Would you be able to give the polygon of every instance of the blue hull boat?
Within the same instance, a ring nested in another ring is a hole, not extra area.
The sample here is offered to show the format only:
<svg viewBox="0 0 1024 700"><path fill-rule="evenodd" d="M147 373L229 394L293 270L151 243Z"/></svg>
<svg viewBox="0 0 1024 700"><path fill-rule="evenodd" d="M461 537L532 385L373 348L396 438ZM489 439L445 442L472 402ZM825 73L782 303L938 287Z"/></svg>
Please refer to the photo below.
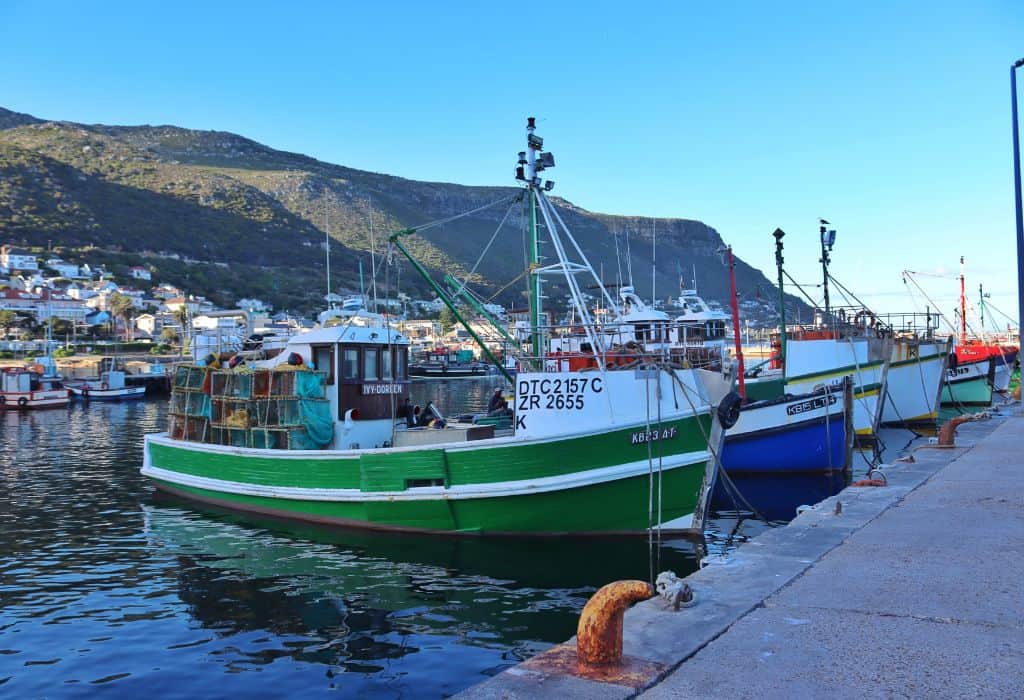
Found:
<svg viewBox="0 0 1024 700"><path fill-rule="evenodd" d="M847 384L839 384L811 393L746 404L741 408L739 421L726 433L721 463L727 473L767 474L841 471L849 469L853 443L851 396Z"/></svg>

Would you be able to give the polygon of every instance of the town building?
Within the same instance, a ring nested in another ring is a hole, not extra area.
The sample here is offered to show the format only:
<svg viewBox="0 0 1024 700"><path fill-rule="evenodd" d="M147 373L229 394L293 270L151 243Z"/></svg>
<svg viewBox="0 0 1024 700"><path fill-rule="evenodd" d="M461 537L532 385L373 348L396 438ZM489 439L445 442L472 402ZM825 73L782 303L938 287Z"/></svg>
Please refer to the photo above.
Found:
<svg viewBox="0 0 1024 700"><path fill-rule="evenodd" d="M3 245L0 249L0 263L11 272L16 271L35 271L39 269L38 263L35 255L23 250L10 245Z"/></svg>
<svg viewBox="0 0 1024 700"><path fill-rule="evenodd" d="M57 273L58 276L68 279L74 279L78 277L80 273L80 269L78 265L67 262L60 258L51 258L45 261L45 266Z"/></svg>

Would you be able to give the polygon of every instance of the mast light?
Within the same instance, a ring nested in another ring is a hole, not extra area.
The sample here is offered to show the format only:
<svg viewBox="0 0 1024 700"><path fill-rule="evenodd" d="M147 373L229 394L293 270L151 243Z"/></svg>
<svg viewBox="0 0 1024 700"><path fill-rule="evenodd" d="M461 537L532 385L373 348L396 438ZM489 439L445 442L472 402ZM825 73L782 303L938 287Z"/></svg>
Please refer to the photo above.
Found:
<svg viewBox="0 0 1024 700"><path fill-rule="evenodd" d="M826 220L819 218L820 226L820 238L823 248L832 249L834 245L836 237L836 230L826 228L831 223Z"/></svg>

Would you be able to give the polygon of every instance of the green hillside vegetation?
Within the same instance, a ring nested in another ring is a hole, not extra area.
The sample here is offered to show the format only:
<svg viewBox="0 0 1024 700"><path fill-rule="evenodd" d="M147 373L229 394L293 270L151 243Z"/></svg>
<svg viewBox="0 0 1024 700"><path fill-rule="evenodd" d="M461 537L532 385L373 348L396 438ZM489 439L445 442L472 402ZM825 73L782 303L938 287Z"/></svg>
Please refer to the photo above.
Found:
<svg viewBox="0 0 1024 700"><path fill-rule="evenodd" d="M334 165L302 155L278 151L227 132L189 130L171 126L105 126L43 121L0 108L0 240L31 246L55 245L114 257L123 265L146 263L156 270L154 281L168 281L224 304L242 296L258 296L280 307L308 313L322 307L325 282L323 248L325 221L336 244L332 246L332 288L339 292L358 290L358 260L369 279L371 244L382 255L390 232L461 213L517 192L514 187L476 187L416 181ZM659 298L678 293L680 265L688 281L694 264L701 294L724 302L728 291L724 267L716 251L723 244L717 232L699 221L595 215L556 198L558 208L594 264L612 282L628 264L616 256L614 233L630 232L631 264L639 293L650 296L652 236L656 228ZM402 241L439 279L446 271L463 278L473 266L507 210L501 205ZM525 282L511 283L525 271L522 205L515 205L472 280L484 296L496 295L500 304L523 306ZM427 295L427 286L405 264L389 270L390 291ZM771 285L759 271L737 263L740 294L752 298ZM547 290L556 306L562 292L555 282ZM165 256L169 252L201 262L189 265ZM378 274L378 292L385 276Z"/></svg>

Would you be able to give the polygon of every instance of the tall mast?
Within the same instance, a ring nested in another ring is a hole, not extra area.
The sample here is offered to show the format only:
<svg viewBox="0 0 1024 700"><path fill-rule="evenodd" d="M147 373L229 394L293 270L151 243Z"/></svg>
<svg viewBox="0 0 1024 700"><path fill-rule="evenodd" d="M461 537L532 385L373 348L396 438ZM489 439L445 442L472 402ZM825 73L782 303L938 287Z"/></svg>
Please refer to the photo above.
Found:
<svg viewBox="0 0 1024 700"><path fill-rule="evenodd" d="M734 341L735 350L738 363L738 386L740 397L745 398L744 362L742 350L739 321L738 302L738 296L736 285L734 267L734 261L731 244L726 249L730 286L730 302L733 321Z"/></svg>
<svg viewBox="0 0 1024 700"><path fill-rule="evenodd" d="M979 297L980 325L982 334L984 335L984 320L985 298L983 290L983 284L979 282L979 289L978 287Z"/></svg>
<svg viewBox="0 0 1024 700"><path fill-rule="evenodd" d="M785 299L783 283L783 245L782 240L785 234L779 227L772 234L776 240L775 253L775 259L777 267L779 296L779 321L781 345L780 348L781 355L780 359L784 364L786 355L786 329L785 306Z"/></svg>
<svg viewBox="0 0 1024 700"><path fill-rule="evenodd" d="M964 262L964 257L961 255L960 262L961 269L960 282L961 290L960 299L961 343L966 343L966 306L965 285Z"/></svg>
<svg viewBox="0 0 1024 700"><path fill-rule="evenodd" d="M540 252L537 228L536 189L540 182L537 172L537 155L543 145L543 139L535 135L535 117L528 117L527 129L527 151L519 153L519 166L517 170L517 179L526 180L528 192L527 201L530 239L529 244L530 317L532 346L532 353L535 358L540 358L543 352L543 340L541 336L542 286L541 277L537 272L540 262Z"/></svg>
<svg viewBox="0 0 1024 700"><path fill-rule="evenodd" d="M828 283L829 279L828 266L830 262L829 252L831 251L835 238L835 230L831 230L827 229L828 221L820 219L820 225L821 257L819 261L822 265L823 275L823 287L825 311L825 323L831 323L831 314Z"/></svg>

